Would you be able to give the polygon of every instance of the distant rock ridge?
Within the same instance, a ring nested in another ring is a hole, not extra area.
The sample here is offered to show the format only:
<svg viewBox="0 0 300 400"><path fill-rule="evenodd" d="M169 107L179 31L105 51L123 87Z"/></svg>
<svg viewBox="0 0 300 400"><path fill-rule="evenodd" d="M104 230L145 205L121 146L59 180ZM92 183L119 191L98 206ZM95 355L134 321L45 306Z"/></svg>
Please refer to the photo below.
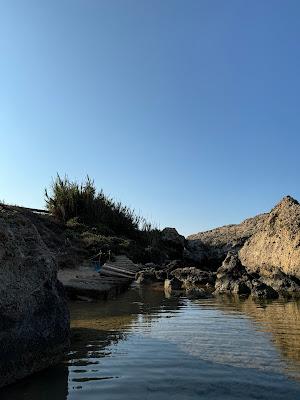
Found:
<svg viewBox="0 0 300 400"><path fill-rule="evenodd" d="M216 269L221 265L226 256L229 251L233 251L238 252L249 238L258 230L259 230L268 214L262 214L245 220L239 224L235 224L227 225L207 231L191 235L186 238L186 250L185 254L186 258L209 268Z"/></svg>

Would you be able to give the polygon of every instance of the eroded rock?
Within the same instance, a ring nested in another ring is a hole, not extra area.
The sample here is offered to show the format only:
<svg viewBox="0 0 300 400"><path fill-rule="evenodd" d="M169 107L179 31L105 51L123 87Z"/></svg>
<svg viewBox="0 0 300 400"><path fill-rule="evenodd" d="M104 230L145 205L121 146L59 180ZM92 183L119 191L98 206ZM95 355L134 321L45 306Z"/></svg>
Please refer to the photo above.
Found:
<svg viewBox="0 0 300 400"><path fill-rule="evenodd" d="M268 269L273 268L278 269L287 275L294 276L300 279L300 205L296 200L289 196L287 196L275 207L272 210L263 221L259 229L246 242L239 252L239 256L243 265L245 265L248 271L257 272L261 275L268 274Z"/></svg>
<svg viewBox="0 0 300 400"><path fill-rule="evenodd" d="M0 206L0 386L6 385L60 361L69 344L69 316L63 287L57 279L57 265L55 260L39 234L35 226L23 215L17 211L9 208Z"/></svg>
<svg viewBox="0 0 300 400"><path fill-rule="evenodd" d="M229 252L223 262L221 267L217 270L215 288L215 294L230 294L249 295L252 289L251 278L245 269L242 265L239 259L237 254Z"/></svg>

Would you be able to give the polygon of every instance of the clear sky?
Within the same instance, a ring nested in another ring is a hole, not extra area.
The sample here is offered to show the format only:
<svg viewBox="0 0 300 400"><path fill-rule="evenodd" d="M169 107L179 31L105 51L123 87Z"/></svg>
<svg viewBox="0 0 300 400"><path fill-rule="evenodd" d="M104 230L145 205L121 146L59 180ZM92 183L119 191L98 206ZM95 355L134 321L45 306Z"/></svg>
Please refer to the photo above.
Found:
<svg viewBox="0 0 300 400"><path fill-rule="evenodd" d="M42 207L44 203L43 192L57 172L79 180L89 174L105 192L131 206L162 227L175 226L183 235L229 223L234 223L269 209L287 193L300 199L299 157L300 144L300 1L282 0L71 0L0 0L0 199L25 206Z"/></svg>

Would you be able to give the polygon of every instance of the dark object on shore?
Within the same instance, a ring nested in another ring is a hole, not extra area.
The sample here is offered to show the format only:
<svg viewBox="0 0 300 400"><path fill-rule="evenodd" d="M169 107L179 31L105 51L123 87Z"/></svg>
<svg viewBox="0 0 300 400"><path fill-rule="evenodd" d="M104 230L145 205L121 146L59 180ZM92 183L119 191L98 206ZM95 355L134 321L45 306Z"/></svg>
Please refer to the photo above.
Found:
<svg viewBox="0 0 300 400"><path fill-rule="evenodd" d="M0 206L0 353L0 387L43 369L60 361L69 345L69 316L63 287L57 279L57 265L52 255L39 234L35 226L19 211Z"/></svg>

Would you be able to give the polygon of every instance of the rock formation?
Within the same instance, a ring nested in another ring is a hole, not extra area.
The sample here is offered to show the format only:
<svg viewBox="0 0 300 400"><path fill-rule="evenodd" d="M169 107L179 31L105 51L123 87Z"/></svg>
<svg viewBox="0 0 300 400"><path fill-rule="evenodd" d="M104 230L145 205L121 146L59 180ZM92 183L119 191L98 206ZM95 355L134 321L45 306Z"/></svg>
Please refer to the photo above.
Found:
<svg viewBox="0 0 300 400"><path fill-rule="evenodd" d="M197 263L202 267L207 267L216 270L221 265L227 254L230 251L238 252L242 247L248 238L252 236L255 232L259 231L263 223L267 216L266 214L262 214L255 217L247 219L240 224L223 226L212 230L191 235L187 237L185 257Z"/></svg>
<svg viewBox="0 0 300 400"><path fill-rule="evenodd" d="M223 262L221 267L217 270L214 294L226 294L251 295L256 298L266 299L267 298L277 298L279 293L260 279L259 275L248 273L245 268L241 263L237 254L229 252Z"/></svg>
<svg viewBox="0 0 300 400"><path fill-rule="evenodd" d="M278 269L285 274L294 276L300 279L300 204L290 196L286 196L278 205L276 205L264 219L260 227L246 242L239 252L239 256L242 263L248 271L259 272L260 275L265 275L270 276L270 269Z"/></svg>
<svg viewBox="0 0 300 400"><path fill-rule="evenodd" d="M244 295L250 294L251 290L251 279L244 267L241 264L237 254L231 253L229 252L227 256L223 262L221 267L217 271L215 287L215 294L229 294L231 293Z"/></svg>
<svg viewBox="0 0 300 400"><path fill-rule="evenodd" d="M0 387L54 364L60 360L69 343L69 315L62 285L57 281L57 265L51 253L42 239L36 228L29 219L16 210L0 205Z"/></svg>

